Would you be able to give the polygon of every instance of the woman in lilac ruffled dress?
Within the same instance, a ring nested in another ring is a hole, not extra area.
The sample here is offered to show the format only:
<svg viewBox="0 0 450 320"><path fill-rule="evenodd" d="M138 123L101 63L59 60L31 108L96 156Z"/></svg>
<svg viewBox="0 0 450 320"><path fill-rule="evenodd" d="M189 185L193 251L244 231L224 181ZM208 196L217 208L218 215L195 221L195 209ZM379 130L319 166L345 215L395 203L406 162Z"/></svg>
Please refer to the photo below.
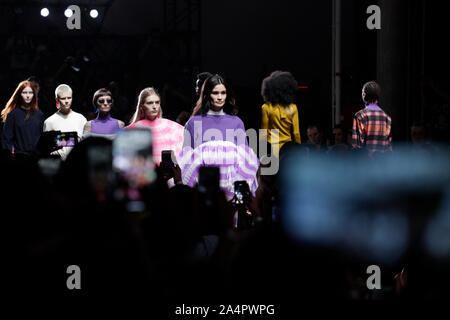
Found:
<svg viewBox="0 0 450 320"><path fill-rule="evenodd" d="M202 87L200 96L191 118L185 125L183 149L181 154L179 163L182 173L182 179L184 184L191 186L198 184L199 180L200 166L214 166L220 168L220 186L229 200L234 197L234 182L245 180L249 186L250 191L254 196L258 186L256 175L259 165L259 161L256 155L248 145L245 127L243 121L232 113L236 108L230 87L221 76L216 74L207 78Z"/></svg>

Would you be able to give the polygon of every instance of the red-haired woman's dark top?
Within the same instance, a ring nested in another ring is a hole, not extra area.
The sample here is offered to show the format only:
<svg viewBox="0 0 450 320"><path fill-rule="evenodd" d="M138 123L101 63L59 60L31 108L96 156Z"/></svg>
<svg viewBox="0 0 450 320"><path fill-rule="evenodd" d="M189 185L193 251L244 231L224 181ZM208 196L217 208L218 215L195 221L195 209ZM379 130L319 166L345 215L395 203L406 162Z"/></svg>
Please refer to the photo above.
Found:
<svg viewBox="0 0 450 320"><path fill-rule="evenodd" d="M17 108L9 113L4 124L2 135L2 148L11 151L28 153L34 151L41 136L43 130L44 116L40 110L36 110L30 114L28 118L27 117L28 111L21 108Z"/></svg>

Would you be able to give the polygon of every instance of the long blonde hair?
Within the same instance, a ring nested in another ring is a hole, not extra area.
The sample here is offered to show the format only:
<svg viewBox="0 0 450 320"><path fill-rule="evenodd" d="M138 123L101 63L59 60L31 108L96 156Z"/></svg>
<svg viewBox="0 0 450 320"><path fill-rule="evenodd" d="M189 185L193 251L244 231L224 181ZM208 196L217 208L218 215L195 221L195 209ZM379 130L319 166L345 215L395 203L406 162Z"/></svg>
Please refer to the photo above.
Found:
<svg viewBox="0 0 450 320"><path fill-rule="evenodd" d="M149 87L142 90L139 95L135 113L134 114L130 122L130 124L132 124L138 121L145 119L145 113L142 107L144 105L146 98L152 95L157 95L161 100L161 97L157 90L152 87ZM160 105L160 109L157 118L161 118L162 116L162 109Z"/></svg>
<svg viewBox="0 0 450 320"><path fill-rule="evenodd" d="M38 105L38 99L35 88L31 82L26 80L21 82L20 82L10 99L8 101L5 107L1 112L2 121L5 122L8 114L12 111L21 106L22 102L23 102L21 94L24 89L28 86L32 89L33 93L33 97L30 104L30 108L25 119L26 121L35 110L39 110Z"/></svg>

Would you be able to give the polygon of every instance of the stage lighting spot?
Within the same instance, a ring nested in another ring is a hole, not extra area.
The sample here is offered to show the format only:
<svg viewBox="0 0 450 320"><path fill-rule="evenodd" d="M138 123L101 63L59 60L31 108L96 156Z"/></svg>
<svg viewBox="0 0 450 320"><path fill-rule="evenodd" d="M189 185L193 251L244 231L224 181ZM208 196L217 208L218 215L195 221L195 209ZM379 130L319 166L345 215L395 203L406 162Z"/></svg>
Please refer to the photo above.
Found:
<svg viewBox="0 0 450 320"><path fill-rule="evenodd" d="M49 10L46 8L42 8L40 12L41 16L46 17L49 15Z"/></svg>
<svg viewBox="0 0 450 320"><path fill-rule="evenodd" d="M90 12L90 16L93 18L97 18L99 14L97 10L96 9L92 9Z"/></svg>
<svg viewBox="0 0 450 320"><path fill-rule="evenodd" d="M64 15L68 18L72 16L73 14L73 10L72 10L68 8L64 11Z"/></svg>

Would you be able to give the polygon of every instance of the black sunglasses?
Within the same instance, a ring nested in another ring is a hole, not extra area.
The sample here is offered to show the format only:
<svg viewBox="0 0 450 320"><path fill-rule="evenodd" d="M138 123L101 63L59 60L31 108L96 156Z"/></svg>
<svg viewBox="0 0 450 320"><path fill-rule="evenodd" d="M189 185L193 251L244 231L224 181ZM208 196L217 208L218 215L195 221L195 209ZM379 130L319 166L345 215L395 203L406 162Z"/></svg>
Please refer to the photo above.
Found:
<svg viewBox="0 0 450 320"><path fill-rule="evenodd" d="M106 102L107 104L111 104L112 103L112 99L99 99L98 102L100 104L102 104Z"/></svg>

